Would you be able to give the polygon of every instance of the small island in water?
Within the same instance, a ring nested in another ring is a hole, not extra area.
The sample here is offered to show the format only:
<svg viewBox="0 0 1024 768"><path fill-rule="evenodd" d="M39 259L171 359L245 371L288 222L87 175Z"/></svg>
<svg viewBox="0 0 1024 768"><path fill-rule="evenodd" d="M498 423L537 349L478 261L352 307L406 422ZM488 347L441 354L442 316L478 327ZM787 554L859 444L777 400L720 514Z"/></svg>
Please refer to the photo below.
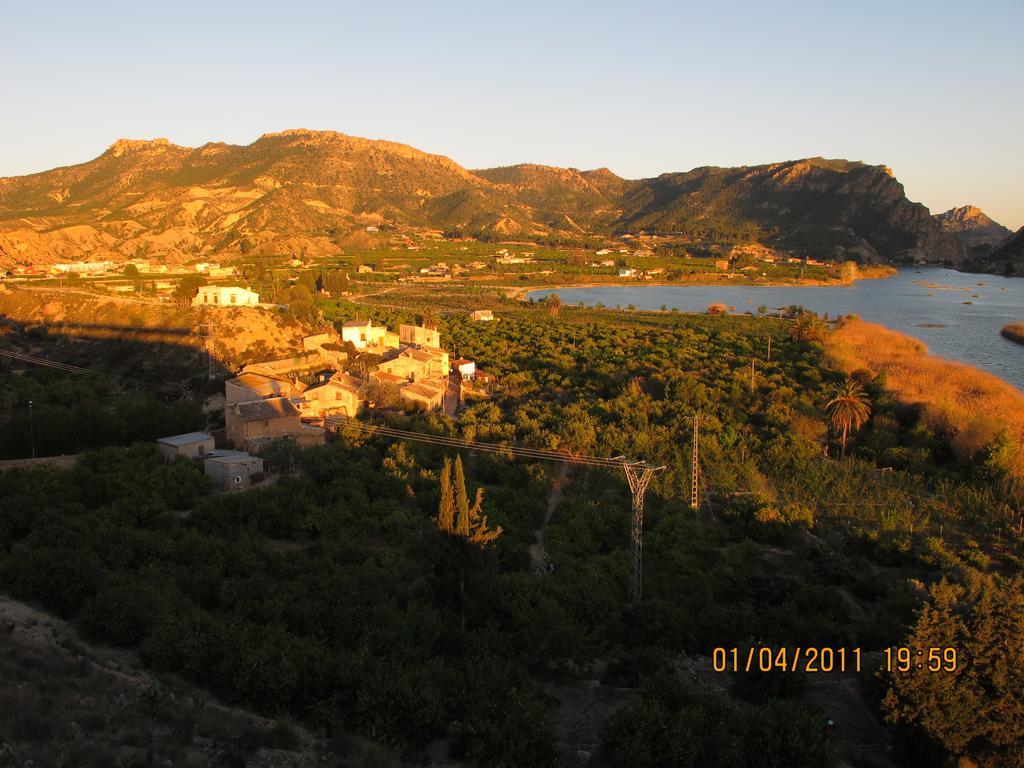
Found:
<svg viewBox="0 0 1024 768"><path fill-rule="evenodd" d="M1024 322L1014 323L1008 324L1002 328L1001 335L1010 340L1020 344L1024 345Z"/></svg>

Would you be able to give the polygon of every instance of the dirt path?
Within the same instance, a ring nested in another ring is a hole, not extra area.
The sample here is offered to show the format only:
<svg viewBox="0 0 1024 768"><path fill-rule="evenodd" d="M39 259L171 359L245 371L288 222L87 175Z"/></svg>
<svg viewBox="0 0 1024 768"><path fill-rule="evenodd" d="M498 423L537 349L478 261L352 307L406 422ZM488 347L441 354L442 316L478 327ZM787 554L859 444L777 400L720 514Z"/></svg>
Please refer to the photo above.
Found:
<svg viewBox="0 0 1024 768"><path fill-rule="evenodd" d="M536 541L529 548L531 563L531 573L538 575L543 575L550 571L551 567L550 559L544 544L544 537L545 529L549 523L555 510L562 499L564 488L568 482L569 465L563 463L560 467L559 474L554 481L547 499L547 508L543 525L534 532Z"/></svg>
<svg viewBox="0 0 1024 768"><path fill-rule="evenodd" d="M351 301L356 301L367 298L382 295L396 290L397 286L390 286L378 291L366 292L356 294L352 294L346 297L341 297Z"/></svg>
<svg viewBox="0 0 1024 768"><path fill-rule="evenodd" d="M452 372L447 379L445 394L443 400L443 410L448 416L453 417L457 414L462 399L461 388L461 376L456 372Z"/></svg>

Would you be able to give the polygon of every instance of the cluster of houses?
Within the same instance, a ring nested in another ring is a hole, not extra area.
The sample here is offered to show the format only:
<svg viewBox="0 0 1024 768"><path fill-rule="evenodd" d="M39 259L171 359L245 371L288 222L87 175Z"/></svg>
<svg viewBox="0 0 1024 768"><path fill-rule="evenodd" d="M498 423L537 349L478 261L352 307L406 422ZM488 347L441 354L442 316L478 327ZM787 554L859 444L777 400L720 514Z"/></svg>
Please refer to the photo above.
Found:
<svg viewBox="0 0 1024 768"><path fill-rule="evenodd" d="M217 263L200 262L192 265L196 273L203 274L212 277L218 277L235 276L239 273L237 267L233 266L223 266Z"/></svg>
<svg viewBox="0 0 1024 768"><path fill-rule="evenodd" d="M623 279L634 278L644 280L650 280L664 273L663 268L640 269L624 267L618 270L618 277Z"/></svg>
<svg viewBox="0 0 1024 768"><path fill-rule="evenodd" d="M332 416L354 417L365 402L377 405L383 388L393 392L406 410L430 410L456 406L468 391L493 384L493 377L477 369L474 361L462 358L453 361L441 345L439 331L429 325L401 324L397 334L368 320L352 320L343 324L340 336L329 332L305 337L302 350L291 357L249 364L225 382L224 403L226 438L232 450L215 450L213 438L205 433L191 433L158 440L160 450L168 460L183 456L204 461L204 471L224 488L247 486L263 468L263 461L254 455L267 443L286 437L301 445L322 444L326 438L325 425ZM353 349L358 353L371 353L382 358L373 368L357 374L341 370ZM491 310L477 310L470 317L484 323L495 319Z"/></svg>
<svg viewBox="0 0 1024 768"><path fill-rule="evenodd" d="M525 252L518 255L509 254L506 250L498 254L495 260L497 264L508 265L535 263L534 254Z"/></svg>

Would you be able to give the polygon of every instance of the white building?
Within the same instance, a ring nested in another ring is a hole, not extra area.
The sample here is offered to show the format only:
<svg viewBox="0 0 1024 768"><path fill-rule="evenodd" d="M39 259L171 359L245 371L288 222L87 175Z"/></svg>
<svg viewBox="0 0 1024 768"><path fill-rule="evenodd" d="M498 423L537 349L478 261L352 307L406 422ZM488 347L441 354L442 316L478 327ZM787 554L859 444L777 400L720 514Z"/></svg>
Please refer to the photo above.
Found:
<svg viewBox="0 0 1024 768"><path fill-rule="evenodd" d="M342 343L350 342L359 350L383 346L392 347L398 347L398 340L394 333L389 333L385 327L374 326L370 320L349 320L342 326Z"/></svg>
<svg viewBox="0 0 1024 768"><path fill-rule="evenodd" d="M494 321L493 311L489 310L476 310L471 313L471 320L476 321Z"/></svg>
<svg viewBox="0 0 1024 768"><path fill-rule="evenodd" d="M636 271L631 268L620 268L618 271L618 277L623 278L633 277L636 275Z"/></svg>
<svg viewBox="0 0 1024 768"><path fill-rule="evenodd" d="M461 358L451 363L458 371L463 380L471 380L475 377L476 369L475 362L464 358Z"/></svg>
<svg viewBox="0 0 1024 768"><path fill-rule="evenodd" d="M255 306L259 304L259 294L248 289L236 286L201 286L192 302L192 306Z"/></svg>
<svg viewBox="0 0 1024 768"><path fill-rule="evenodd" d="M415 325L402 324L399 328L399 339L401 344L419 346L423 346L439 348L441 346L439 332L434 328Z"/></svg>
<svg viewBox="0 0 1024 768"><path fill-rule="evenodd" d="M95 274L110 271L113 267L112 261L101 261L99 262L85 262L63 263L54 264L53 269L59 273L68 274L74 273L79 274Z"/></svg>

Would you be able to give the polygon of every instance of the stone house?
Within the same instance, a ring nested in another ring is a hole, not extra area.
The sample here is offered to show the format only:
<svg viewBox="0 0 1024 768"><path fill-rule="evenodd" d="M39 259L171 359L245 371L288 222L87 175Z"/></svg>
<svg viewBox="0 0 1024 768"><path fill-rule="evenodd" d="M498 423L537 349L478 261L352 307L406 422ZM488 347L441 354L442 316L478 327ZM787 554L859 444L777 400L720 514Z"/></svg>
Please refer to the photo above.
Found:
<svg viewBox="0 0 1024 768"><path fill-rule="evenodd" d="M231 404L225 406L225 416L228 440L237 448L245 448L264 440L285 437L295 437L303 431L300 412L287 397L273 397L269 398Z"/></svg>
<svg viewBox="0 0 1024 768"><path fill-rule="evenodd" d="M254 373L266 376L279 378L297 374L306 374L322 366L324 359L319 349L318 350L302 352L289 357L249 364L243 367L243 373Z"/></svg>
<svg viewBox="0 0 1024 768"><path fill-rule="evenodd" d="M423 379L447 377L450 371L449 355L446 351L435 348L419 348L407 347L390 359L379 364L378 370L389 373L409 381L418 381Z"/></svg>
<svg viewBox="0 0 1024 768"><path fill-rule="evenodd" d="M325 382L307 388L303 394L302 399L296 402L302 416L308 418L324 418L331 415L355 416L363 400L358 381L347 374L338 372Z"/></svg>
<svg viewBox="0 0 1024 768"><path fill-rule="evenodd" d="M214 481L218 487L225 489L240 488L251 485L253 476L264 471L264 464L263 459L253 456L246 452L221 450L208 455L204 460L204 473Z"/></svg>
<svg viewBox="0 0 1024 768"><path fill-rule="evenodd" d="M406 384L400 388L400 395L404 404L412 410L434 410L442 407L447 387L446 382L437 380L425 380Z"/></svg>
<svg viewBox="0 0 1024 768"><path fill-rule="evenodd" d="M243 372L236 377L225 381L225 402L226 406L255 400L282 397L287 397L293 394L296 388L295 384L290 379L253 372Z"/></svg>
<svg viewBox="0 0 1024 768"><path fill-rule="evenodd" d="M438 331L434 328L422 326L402 324L399 328L399 340L401 344L416 346L440 347L440 336Z"/></svg>
<svg viewBox="0 0 1024 768"><path fill-rule="evenodd" d="M204 432L193 432L157 439L157 446L165 461L172 461L179 456L183 456L187 458L194 458L208 454L215 450L214 437Z"/></svg>

